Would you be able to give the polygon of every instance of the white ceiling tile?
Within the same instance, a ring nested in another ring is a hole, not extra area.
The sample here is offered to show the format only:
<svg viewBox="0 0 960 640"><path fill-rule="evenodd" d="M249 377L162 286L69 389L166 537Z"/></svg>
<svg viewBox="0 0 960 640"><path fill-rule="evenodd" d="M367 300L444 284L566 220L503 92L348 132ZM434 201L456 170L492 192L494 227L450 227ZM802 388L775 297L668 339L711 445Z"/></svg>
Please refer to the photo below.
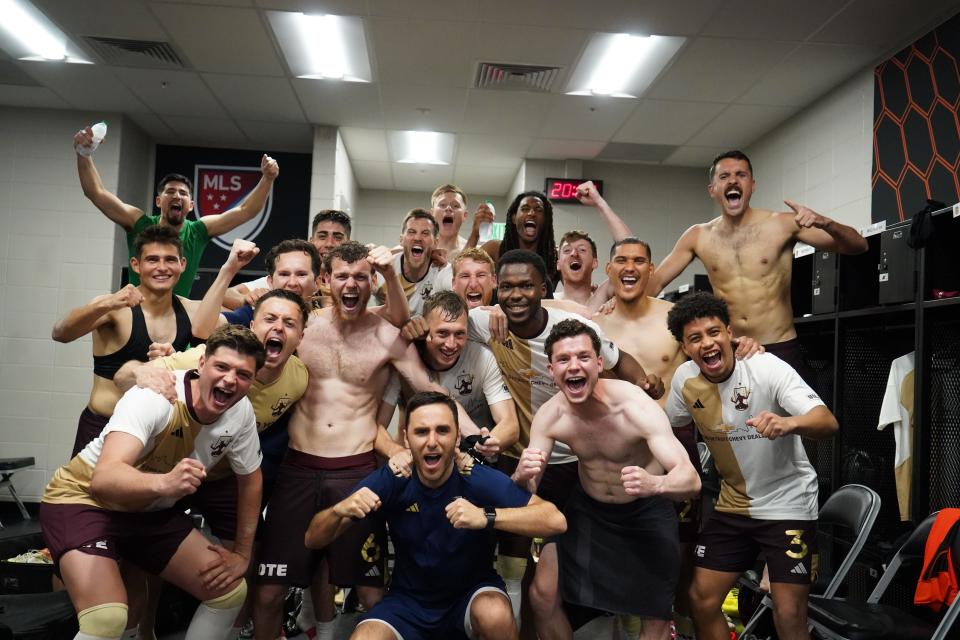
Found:
<svg viewBox="0 0 960 640"><path fill-rule="evenodd" d="M477 166L458 164L455 169L453 182L469 193L478 193L500 195L505 195L510 188L517 173L517 169Z"/></svg>
<svg viewBox="0 0 960 640"><path fill-rule="evenodd" d="M795 43L768 41L751 41L700 37L694 40L678 54L678 58L660 77L645 96L653 99L728 102L737 98L789 52L796 47Z"/></svg>
<svg viewBox="0 0 960 640"><path fill-rule="evenodd" d="M576 139L609 141L613 134L637 107L639 101L635 99L587 96L562 96L547 114L539 128L539 136L546 138Z"/></svg>
<svg viewBox="0 0 960 640"><path fill-rule="evenodd" d="M383 117L380 105L379 85L374 84L304 79L293 79L292 83L310 122L317 124L338 125L374 128L383 128Z"/></svg>
<svg viewBox="0 0 960 640"><path fill-rule="evenodd" d="M662 163L665 165L701 168L706 170L714 158L730 149L729 147L711 147L689 146L681 146ZM707 178L704 174L704 184L706 184Z"/></svg>
<svg viewBox="0 0 960 640"><path fill-rule="evenodd" d="M395 183L397 190L412 191L423 191L429 194L437 185L452 182L454 169L452 165L428 165L391 163Z"/></svg>
<svg viewBox="0 0 960 640"><path fill-rule="evenodd" d="M76 36L87 35L124 38L128 39L167 40L167 35L145 3L126 0L85 0L81 3L74 0L32 0L39 8L62 29Z"/></svg>
<svg viewBox="0 0 960 640"><path fill-rule="evenodd" d="M643 100L635 111L627 120L613 138L614 142L653 144L683 144L702 127L720 113L727 105L719 103Z"/></svg>
<svg viewBox="0 0 960 640"><path fill-rule="evenodd" d="M253 5L253 0L154 0L155 3L173 3L182 4L205 5L210 5L240 7L248 7Z"/></svg>
<svg viewBox="0 0 960 640"><path fill-rule="evenodd" d="M126 68L115 68L114 73L132 92L154 112L162 116L167 115L209 117L226 117L225 112L201 79L198 74L182 71L150 70Z"/></svg>
<svg viewBox="0 0 960 640"><path fill-rule="evenodd" d="M313 126L304 123L268 122L259 121L242 120L238 122L239 127L256 148L261 149L265 152L282 151L311 152L313 148Z"/></svg>
<svg viewBox="0 0 960 640"><path fill-rule="evenodd" d="M472 21L477 19L479 10L477 0L404 0L400 3L395 0L369 0L369 11L371 16L428 20Z"/></svg>
<svg viewBox="0 0 960 640"><path fill-rule="evenodd" d="M393 177L391 163L385 162L358 160L351 158L351 165L353 169L354 175L359 187L367 189L394 189Z"/></svg>
<svg viewBox="0 0 960 640"><path fill-rule="evenodd" d="M569 140L559 139L535 139L527 153L527 158L544 159L590 159L600 153L607 143L602 141Z"/></svg>
<svg viewBox="0 0 960 640"><path fill-rule="evenodd" d="M280 122L302 123L306 122L303 111L288 79L284 78L260 77L229 75L203 74L202 76L220 102L236 119L265 120Z"/></svg>
<svg viewBox="0 0 960 640"><path fill-rule="evenodd" d="M128 116L132 121L157 142L169 141L173 139L174 133L172 129L158 116L154 114L144 113L135 113Z"/></svg>
<svg viewBox="0 0 960 640"><path fill-rule="evenodd" d="M459 129L463 119L468 90L461 88L439 87L393 84L383 84L381 88L381 95L384 112L384 125L386 129L410 130L453 131ZM423 113L418 109L429 109L428 113Z"/></svg>
<svg viewBox="0 0 960 640"><path fill-rule="evenodd" d="M448 87L469 87L472 82L473 63L470 57L467 44L473 42L474 24L433 21L418 21L377 18L366 21L368 32L373 41L373 52L377 62L378 81L404 82L413 85L424 85Z"/></svg>
<svg viewBox="0 0 960 640"><path fill-rule="evenodd" d="M529 92L482 90L473 89L469 92L461 130L466 132L492 134L514 134L528 136L537 131L545 116L555 102L560 101L563 96Z"/></svg>
<svg viewBox="0 0 960 640"><path fill-rule="evenodd" d="M792 106L804 106L820 96L875 60L880 52L874 47L816 44L806 44L788 55L786 59L768 72L752 87L736 101L740 103Z"/></svg>
<svg viewBox="0 0 960 640"><path fill-rule="evenodd" d="M731 105L688 142L692 145L734 148L746 148L759 137L773 129L796 111L794 107L749 105Z"/></svg>
<svg viewBox="0 0 960 640"><path fill-rule="evenodd" d="M348 155L352 161L389 162L389 156L385 131L381 129L367 129L347 127L341 127L339 131L343 139Z"/></svg>
<svg viewBox="0 0 960 640"><path fill-rule="evenodd" d="M34 87L15 85L0 85L0 104L8 106L53 108L64 109L70 106L49 88L43 87Z"/></svg>
<svg viewBox="0 0 960 640"><path fill-rule="evenodd" d="M317 14L352 15L362 16L367 14L366 0L254 0L255 5L264 9L283 11L290 11Z"/></svg>
<svg viewBox="0 0 960 640"><path fill-rule="evenodd" d="M476 167L493 167L512 170L515 174L531 144L532 139L528 137L472 134L460 134L458 138L458 148L456 158L456 165L468 165Z"/></svg>
<svg viewBox="0 0 960 640"><path fill-rule="evenodd" d="M118 80L109 68L97 65L74 65L33 62L23 64L22 68L44 85L51 88L76 108L94 111L109 111L133 113L149 111L148 107Z"/></svg>
<svg viewBox="0 0 960 640"><path fill-rule="evenodd" d="M913 0L907 3L900 0L855 0L846 5L841 12L820 31L811 37L811 41L882 46L886 50L892 52L906 45L957 12L956 2L947 0Z"/></svg>
<svg viewBox="0 0 960 640"><path fill-rule="evenodd" d="M504 62L523 64L561 66L567 67L556 81L556 87L562 87L569 69L576 61L590 33L581 29L569 29L547 28L495 23L480 23L477 27L473 43L473 57L479 61Z"/></svg>
<svg viewBox="0 0 960 640"><path fill-rule="evenodd" d="M726 0L723 6L712 18L701 31L701 35L721 37L753 39L767 39L773 36L780 40L789 40L802 41L821 27L838 11L840 4L835 0L807 0L801 3L790 0L765 0L761 3L754 0Z"/></svg>
<svg viewBox="0 0 960 640"><path fill-rule="evenodd" d="M204 6L170 5L154 5L154 13L195 68L201 71L255 75L285 75L276 47L268 33L264 18L252 9Z"/></svg>
<svg viewBox="0 0 960 640"><path fill-rule="evenodd" d="M178 116L165 116L164 120L173 130L177 136L187 144L199 146L223 146L249 149L253 146L233 122L225 119Z"/></svg>

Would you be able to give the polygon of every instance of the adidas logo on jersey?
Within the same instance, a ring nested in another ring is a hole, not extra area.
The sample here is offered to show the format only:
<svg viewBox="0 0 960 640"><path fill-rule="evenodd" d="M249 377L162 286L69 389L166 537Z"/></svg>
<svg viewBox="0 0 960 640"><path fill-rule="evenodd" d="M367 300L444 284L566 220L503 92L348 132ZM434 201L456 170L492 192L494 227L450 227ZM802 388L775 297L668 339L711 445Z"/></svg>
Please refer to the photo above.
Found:
<svg viewBox="0 0 960 640"><path fill-rule="evenodd" d="M791 571L791 573L796 574L805 575L809 573L802 562L796 565Z"/></svg>
<svg viewBox="0 0 960 640"><path fill-rule="evenodd" d="M172 432L172 436L174 437L181 438L181 440L184 436L183 429L182 427L178 427L177 429Z"/></svg>
<svg viewBox="0 0 960 640"><path fill-rule="evenodd" d="M382 574L377 566L372 566L365 574L366 577L378 577Z"/></svg>
<svg viewBox="0 0 960 640"><path fill-rule="evenodd" d="M407 507L405 510L407 512L419 513L419 508L418 503L415 502Z"/></svg>
<svg viewBox="0 0 960 640"><path fill-rule="evenodd" d="M694 404L693 407L695 409L704 409L705 407L699 398L698 398Z"/></svg>

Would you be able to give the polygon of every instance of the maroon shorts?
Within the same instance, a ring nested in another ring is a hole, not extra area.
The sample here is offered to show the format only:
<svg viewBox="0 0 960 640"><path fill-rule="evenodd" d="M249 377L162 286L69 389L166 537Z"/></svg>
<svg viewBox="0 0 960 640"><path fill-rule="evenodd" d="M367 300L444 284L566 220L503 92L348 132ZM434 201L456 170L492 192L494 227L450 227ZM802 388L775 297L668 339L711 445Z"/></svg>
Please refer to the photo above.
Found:
<svg viewBox="0 0 960 640"><path fill-rule="evenodd" d="M268 508L264 525L257 573L259 582L305 587L309 585L320 560L326 556L329 568L330 583L342 586L383 586L386 552L386 530L381 518L368 518L355 523L342 535L322 550L307 549L304 545L304 535L314 515L349 496L360 481L378 467L374 451L340 458L324 458L289 449L281 465Z"/></svg>
<svg viewBox="0 0 960 640"><path fill-rule="evenodd" d="M86 407L79 417L76 435L71 458L75 456L89 444L90 442L98 437L108 422L110 418L98 414Z"/></svg>
<svg viewBox="0 0 960 640"><path fill-rule="evenodd" d="M717 571L740 573L752 567L760 553L764 554L771 582L802 584L811 584L816 568L815 563L817 522L801 520L760 520L738 515L714 511L708 520L694 548L694 566Z"/></svg>
<svg viewBox="0 0 960 640"><path fill-rule="evenodd" d="M566 463L548 464L538 485L537 494L541 499L551 502L562 512L568 499L579 485L578 462L576 460ZM497 536L500 553L507 556L524 558L529 556L531 543L531 538L498 530ZM509 476L513 474L520 460L506 455L501 455L496 465L497 469Z"/></svg>
<svg viewBox="0 0 960 640"><path fill-rule="evenodd" d="M775 355L792 367L809 386L813 387L816 380L813 372L808 365L801 349L800 343L798 338L794 338L789 340L780 342L763 345L766 352Z"/></svg>
<svg viewBox="0 0 960 640"><path fill-rule="evenodd" d="M160 574L193 528L191 520L181 512L174 509L143 512L118 512L81 504L57 504L41 503L39 513L43 537L54 559L54 568L59 576L59 560L67 551L75 550L118 560L122 558L153 574Z"/></svg>
<svg viewBox="0 0 960 640"><path fill-rule="evenodd" d="M179 510L189 509L202 515L213 534L222 540L236 540L236 530L238 494L237 478L232 474L224 478L203 482L195 493L180 500L175 507Z"/></svg>

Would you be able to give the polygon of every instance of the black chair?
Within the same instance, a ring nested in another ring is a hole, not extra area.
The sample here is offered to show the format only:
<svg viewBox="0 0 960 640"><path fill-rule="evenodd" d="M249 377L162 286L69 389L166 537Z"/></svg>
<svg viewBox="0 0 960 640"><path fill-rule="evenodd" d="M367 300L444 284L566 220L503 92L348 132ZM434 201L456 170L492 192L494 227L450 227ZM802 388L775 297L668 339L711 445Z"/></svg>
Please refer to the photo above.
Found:
<svg viewBox="0 0 960 640"><path fill-rule="evenodd" d="M838 565L834 566L834 562L824 562L827 558L827 554L821 552L820 575L810 590L826 599L834 597L866 543L881 507L880 495L868 487L857 484L850 484L841 487L828 498L818 514L818 546L825 551L829 544L826 534L828 528L841 527L852 531L855 537L848 551ZM764 615L772 610L772 601L769 595L765 595L761 603L745 626L740 637L746 637L755 630Z"/></svg>
<svg viewBox="0 0 960 640"><path fill-rule="evenodd" d="M24 457L22 458L8 458L0 459L0 488L7 488L13 500L18 507L21 514L24 520L30 520L30 516L23 502L15 490L12 480L13 475L17 471L34 465L36 460L32 457ZM3 528L2 522L0 528Z"/></svg>
<svg viewBox="0 0 960 640"><path fill-rule="evenodd" d="M957 637L957 633L950 631L960 614L960 596L948 607L938 623L927 621L893 606L882 604L879 601L899 571L905 568L919 575L923 563L925 544L937 514L935 513L926 518L911 534L892 559L865 603L860 603L821 597L811 597L809 607L809 617L815 637L833 640L943 640ZM960 535L954 539L951 551L955 570L960 573Z"/></svg>

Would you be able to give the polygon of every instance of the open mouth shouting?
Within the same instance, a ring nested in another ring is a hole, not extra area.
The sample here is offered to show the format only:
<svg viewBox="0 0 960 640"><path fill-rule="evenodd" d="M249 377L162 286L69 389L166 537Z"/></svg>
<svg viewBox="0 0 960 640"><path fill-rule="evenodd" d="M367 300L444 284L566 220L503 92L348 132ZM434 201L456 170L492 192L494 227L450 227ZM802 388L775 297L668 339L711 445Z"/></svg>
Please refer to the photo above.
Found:
<svg viewBox="0 0 960 640"><path fill-rule="evenodd" d="M619 279L620 282L623 288L627 290L630 290L635 287L639 284L639 277L634 274L622 274Z"/></svg>
<svg viewBox="0 0 960 640"><path fill-rule="evenodd" d="M538 231L538 226L537 222L533 219L528 219L523 221L521 225L521 234L525 237L529 239L536 239Z"/></svg>
<svg viewBox="0 0 960 640"><path fill-rule="evenodd" d="M411 256L418 259L422 258L424 256L425 250L422 245L413 245L410 249Z"/></svg>
<svg viewBox="0 0 960 640"><path fill-rule="evenodd" d="M469 290L465 292L465 298L469 308L475 308L483 305L483 295L482 291L476 290Z"/></svg>
<svg viewBox="0 0 960 640"><path fill-rule="evenodd" d="M587 385L587 378L584 376L570 376L564 381L564 385L571 395L577 396L583 393Z"/></svg>
<svg viewBox="0 0 960 640"><path fill-rule="evenodd" d="M569 263L569 269L573 272L579 272L583 268L583 264L579 260L575 259Z"/></svg>
<svg viewBox="0 0 960 640"><path fill-rule="evenodd" d="M212 391L212 403L214 408L219 411L223 411L232 406L236 390L230 390L221 386L215 386Z"/></svg>
<svg viewBox="0 0 960 640"><path fill-rule="evenodd" d="M453 214L445 213L442 218L441 224L444 226L452 226L454 223L454 218Z"/></svg>
<svg viewBox="0 0 960 640"><path fill-rule="evenodd" d="M734 209L739 207L742 201L742 191L739 187L733 186L724 191L724 198L729 207Z"/></svg>
<svg viewBox="0 0 960 640"><path fill-rule="evenodd" d="M427 471L433 471L439 468L441 463L442 457L441 453L428 453L423 456L423 465Z"/></svg>
<svg viewBox="0 0 960 640"><path fill-rule="evenodd" d="M269 360L274 360L278 358L282 352L284 347L284 341L276 336L268 337L264 345L268 361Z"/></svg>
<svg viewBox="0 0 960 640"><path fill-rule="evenodd" d="M702 354L703 368L712 375L721 375L724 364L721 350L717 347Z"/></svg>
<svg viewBox="0 0 960 640"><path fill-rule="evenodd" d="M344 310L351 312L358 310L360 305L360 296L359 292L344 292L341 296L341 305Z"/></svg>

